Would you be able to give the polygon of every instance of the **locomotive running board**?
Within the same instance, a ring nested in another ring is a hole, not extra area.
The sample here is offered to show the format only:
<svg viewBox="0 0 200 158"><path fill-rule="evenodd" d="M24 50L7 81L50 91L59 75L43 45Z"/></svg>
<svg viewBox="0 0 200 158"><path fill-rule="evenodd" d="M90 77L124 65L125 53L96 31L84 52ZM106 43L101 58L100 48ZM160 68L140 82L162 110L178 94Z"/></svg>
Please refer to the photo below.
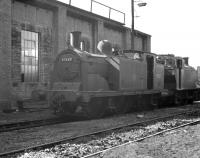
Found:
<svg viewBox="0 0 200 158"><path fill-rule="evenodd" d="M82 101L87 102L92 98L97 97L111 97L120 96L137 95L148 95L159 94L163 95L164 94L168 94L168 90L146 90L130 91L78 91L62 90L50 90L47 92L51 93L56 92L65 93L65 95L72 96L73 96L74 99L72 100L75 100L79 98L82 98Z"/></svg>

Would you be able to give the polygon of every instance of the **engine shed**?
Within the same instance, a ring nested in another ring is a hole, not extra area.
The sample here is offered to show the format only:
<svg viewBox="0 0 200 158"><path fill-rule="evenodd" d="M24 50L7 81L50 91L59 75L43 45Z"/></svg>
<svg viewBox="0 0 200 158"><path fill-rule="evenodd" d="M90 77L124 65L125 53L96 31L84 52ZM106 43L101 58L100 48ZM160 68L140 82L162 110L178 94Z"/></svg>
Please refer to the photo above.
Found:
<svg viewBox="0 0 200 158"><path fill-rule="evenodd" d="M44 91L48 89L49 83L49 74L51 70L51 66L56 55L63 50L69 47L70 40L70 32L78 31L82 33L82 46L85 51L98 54L97 48L97 43L101 40L108 40L119 49L130 49L132 44L131 41L131 29L124 26L123 23L81 9L55 0L1 0L0 3L0 78L0 110L11 107L13 102L16 98L25 99L29 99L33 96L33 92L38 89ZM151 52L151 36L145 33L135 30L135 38L134 42L136 52L137 51Z"/></svg>

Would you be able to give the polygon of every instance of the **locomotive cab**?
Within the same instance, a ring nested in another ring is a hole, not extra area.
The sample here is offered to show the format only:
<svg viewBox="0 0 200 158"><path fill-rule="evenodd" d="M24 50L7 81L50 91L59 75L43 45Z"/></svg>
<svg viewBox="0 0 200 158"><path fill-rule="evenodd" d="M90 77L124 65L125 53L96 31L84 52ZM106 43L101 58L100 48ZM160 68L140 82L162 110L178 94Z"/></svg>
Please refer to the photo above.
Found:
<svg viewBox="0 0 200 158"><path fill-rule="evenodd" d="M164 76L165 74L164 87L167 89L175 90L176 89L191 89L195 88L195 82L197 79L197 73L195 69L188 64L188 58L176 57L173 55L169 54L167 55L159 55L159 58L161 62L165 65Z"/></svg>
<svg viewBox="0 0 200 158"><path fill-rule="evenodd" d="M195 82L197 81L197 73L195 69L191 66L189 66L188 62L188 58L184 58L176 57L176 80L177 82L176 89L192 89L196 88Z"/></svg>
<svg viewBox="0 0 200 158"><path fill-rule="evenodd" d="M162 62L165 66L165 70L164 72L165 74L164 87L169 90L169 97L171 97L173 103L181 105L181 104L185 104L189 102L190 103L194 101L192 100L198 100L199 96L197 95L198 91L196 88L197 75L197 71L191 66L188 63L188 58L186 57L176 57L173 55L169 54L167 55L159 55L159 57Z"/></svg>
<svg viewBox="0 0 200 158"><path fill-rule="evenodd" d="M198 65L197 70L198 81L200 81L200 65L199 67Z"/></svg>
<svg viewBox="0 0 200 158"><path fill-rule="evenodd" d="M197 78L196 87L199 88L200 88L200 66L198 66L197 69Z"/></svg>

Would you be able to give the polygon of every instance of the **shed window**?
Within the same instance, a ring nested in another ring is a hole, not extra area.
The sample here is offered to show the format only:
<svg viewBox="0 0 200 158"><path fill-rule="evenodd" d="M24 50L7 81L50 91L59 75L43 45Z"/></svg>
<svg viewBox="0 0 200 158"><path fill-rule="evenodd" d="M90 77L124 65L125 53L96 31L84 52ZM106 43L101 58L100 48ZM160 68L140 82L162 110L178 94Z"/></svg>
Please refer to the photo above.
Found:
<svg viewBox="0 0 200 158"><path fill-rule="evenodd" d="M39 66L38 59L38 33L34 32L26 31L22 30L21 33L21 81L24 82L38 82L39 79L38 74L38 64Z"/></svg>

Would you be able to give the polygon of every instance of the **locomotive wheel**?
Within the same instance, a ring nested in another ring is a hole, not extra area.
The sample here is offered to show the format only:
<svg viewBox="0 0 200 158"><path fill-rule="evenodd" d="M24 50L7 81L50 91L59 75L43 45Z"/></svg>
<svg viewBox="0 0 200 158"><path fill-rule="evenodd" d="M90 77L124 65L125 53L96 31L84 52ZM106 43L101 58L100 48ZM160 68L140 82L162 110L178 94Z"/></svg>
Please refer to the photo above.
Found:
<svg viewBox="0 0 200 158"><path fill-rule="evenodd" d="M183 104L183 100L179 95L175 95L174 97L174 101L175 105L180 106Z"/></svg>
<svg viewBox="0 0 200 158"><path fill-rule="evenodd" d="M188 99L188 104L193 104L193 99Z"/></svg>
<svg viewBox="0 0 200 158"><path fill-rule="evenodd" d="M115 104L116 110L115 110L117 114L125 113L126 111L126 109L124 105L125 104L125 100L124 97L120 97L115 99Z"/></svg>
<svg viewBox="0 0 200 158"><path fill-rule="evenodd" d="M104 116L106 112L107 99L105 98L92 98L90 101L85 107L86 114L88 118L100 118Z"/></svg>
<svg viewBox="0 0 200 158"><path fill-rule="evenodd" d="M52 110L53 108L54 114L56 114L62 112L63 112L64 108L63 110L63 105L65 101L65 99L64 95L55 95L52 99L51 104Z"/></svg>
<svg viewBox="0 0 200 158"><path fill-rule="evenodd" d="M157 95L152 95L151 98L151 103L150 101L152 108L157 109L159 105L159 96Z"/></svg>

